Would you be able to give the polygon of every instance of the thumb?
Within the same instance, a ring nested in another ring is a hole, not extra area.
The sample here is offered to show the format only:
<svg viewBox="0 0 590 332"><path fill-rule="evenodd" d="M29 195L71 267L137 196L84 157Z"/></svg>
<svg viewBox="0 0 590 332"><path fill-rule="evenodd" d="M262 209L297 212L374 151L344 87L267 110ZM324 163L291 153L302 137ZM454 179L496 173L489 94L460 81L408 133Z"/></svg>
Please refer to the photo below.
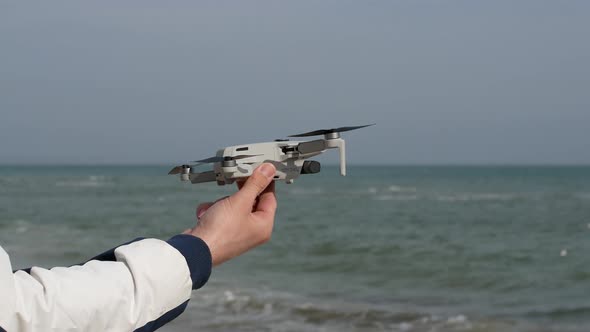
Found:
<svg viewBox="0 0 590 332"><path fill-rule="evenodd" d="M254 170L252 174L243 185L241 189L235 194L237 200L247 202L252 205L255 200L265 189L273 180L276 170L275 166L269 163L264 163L258 167Z"/></svg>

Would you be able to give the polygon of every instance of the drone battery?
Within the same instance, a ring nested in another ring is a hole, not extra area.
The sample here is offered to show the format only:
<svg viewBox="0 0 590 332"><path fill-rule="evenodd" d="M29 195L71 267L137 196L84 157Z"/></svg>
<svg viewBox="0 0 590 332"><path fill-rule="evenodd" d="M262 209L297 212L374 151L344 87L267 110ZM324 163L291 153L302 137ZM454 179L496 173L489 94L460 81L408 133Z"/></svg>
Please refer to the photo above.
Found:
<svg viewBox="0 0 590 332"><path fill-rule="evenodd" d="M301 169L301 174L312 174L319 173L321 169L321 165L319 162L315 161L305 161Z"/></svg>

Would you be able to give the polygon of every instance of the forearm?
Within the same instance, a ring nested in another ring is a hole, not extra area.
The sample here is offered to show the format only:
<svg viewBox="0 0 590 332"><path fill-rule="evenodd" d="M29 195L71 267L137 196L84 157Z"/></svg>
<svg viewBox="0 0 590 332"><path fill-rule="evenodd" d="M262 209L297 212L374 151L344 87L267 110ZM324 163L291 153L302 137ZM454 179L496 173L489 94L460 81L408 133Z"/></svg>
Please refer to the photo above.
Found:
<svg viewBox="0 0 590 332"><path fill-rule="evenodd" d="M12 274L7 256L1 258L0 275L0 292L3 298L0 304L0 326L9 331L69 331L73 330L88 331L152 331L178 316L185 308L192 290L201 287L207 280L211 270L211 259L209 250L202 240L188 235L179 235L166 242L154 239L148 239L121 246L109 253L96 257L104 261L92 260L81 266L51 269L33 268L28 272L20 271Z"/></svg>

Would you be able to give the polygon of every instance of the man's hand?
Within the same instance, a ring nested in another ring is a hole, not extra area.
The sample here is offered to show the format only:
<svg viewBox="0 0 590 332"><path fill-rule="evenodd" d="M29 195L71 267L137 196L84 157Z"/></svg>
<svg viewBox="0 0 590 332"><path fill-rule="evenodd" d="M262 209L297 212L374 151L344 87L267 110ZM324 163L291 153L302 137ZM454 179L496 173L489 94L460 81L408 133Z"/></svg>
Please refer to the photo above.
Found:
<svg viewBox="0 0 590 332"><path fill-rule="evenodd" d="M265 163L256 169L246 182L237 184L240 190L234 194L214 202L201 203L197 209L197 224L194 228L186 230L183 234L189 234L199 237L207 244L210 249L214 267L251 249L268 241L271 236L277 203L273 178L277 169L271 164Z"/></svg>

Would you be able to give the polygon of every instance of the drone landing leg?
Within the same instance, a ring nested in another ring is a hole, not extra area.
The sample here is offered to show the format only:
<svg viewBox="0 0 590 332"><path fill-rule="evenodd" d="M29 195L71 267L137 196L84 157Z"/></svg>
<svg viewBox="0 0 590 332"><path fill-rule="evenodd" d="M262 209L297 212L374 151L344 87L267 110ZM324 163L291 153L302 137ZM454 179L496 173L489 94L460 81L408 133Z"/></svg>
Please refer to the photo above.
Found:
<svg viewBox="0 0 590 332"><path fill-rule="evenodd" d="M327 139L326 142L326 146L329 148L339 148L340 166L340 174L343 176L347 175L346 174L346 161L345 146L345 142L343 139L339 138L334 138L336 139Z"/></svg>
<svg viewBox="0 0 590 332"><path fill-rule="evenodd" d="M199 183L216 181L216 177L214 171L208 171L206 172L196 173L192 173L189 175L191 183L196 184L194 183Z"/></svg>
<svg viewBox="0 0 590 332"><path fill-rule="evenodd" d="M345 146L345 141L343 140L341 140L338 149L339 147L340 161L340 172L341 176L346 176L346 165Z"/></svg>

